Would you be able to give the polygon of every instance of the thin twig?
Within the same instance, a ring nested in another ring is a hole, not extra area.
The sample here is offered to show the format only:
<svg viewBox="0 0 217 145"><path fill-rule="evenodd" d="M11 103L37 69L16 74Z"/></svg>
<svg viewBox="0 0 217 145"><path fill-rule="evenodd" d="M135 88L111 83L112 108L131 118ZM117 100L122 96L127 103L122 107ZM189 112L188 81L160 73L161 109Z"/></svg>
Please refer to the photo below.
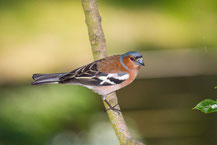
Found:
<svg viewBox="0 0 217 145"><path fill-rule="evenodd" d="M99 14L96 0L82 0L82 4L86 20L85 20L88 29L90 42L93 54L95 60L103 58L107 56L106 47L106 43L104 35L101 24L101 17ZM129 130L122 115L122 113L117 113L111 110L108 110L107 113L109 117L111 123L121 145L145 145L135 139L134 138L129 131ZM106 98L112 106L113 106L118 103L118 100L115 92L111 94L106 97ZM104 102L105 108L108 109L108 105ZM120 109L118 105L116 109Z"/></svg>

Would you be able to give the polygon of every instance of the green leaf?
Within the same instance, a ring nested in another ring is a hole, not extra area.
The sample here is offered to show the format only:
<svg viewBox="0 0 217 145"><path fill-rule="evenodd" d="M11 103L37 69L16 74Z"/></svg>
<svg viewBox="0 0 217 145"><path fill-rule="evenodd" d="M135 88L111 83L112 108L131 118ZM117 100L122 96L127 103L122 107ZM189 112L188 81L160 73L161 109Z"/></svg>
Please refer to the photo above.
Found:
<svg viewBox="0 0 217 145"><path fill-rule="evenodd" d="M217 86L213 87L216 89L217 89Z"/></svg>
<svg viewBox="0 0 217 145"><path fill-rule="evenodd" d="M208 113L217 112L217 101L215 101L210 99L206 99L202 101L193 108L194 109L200 110L201 111L205 113Z"/></svg>

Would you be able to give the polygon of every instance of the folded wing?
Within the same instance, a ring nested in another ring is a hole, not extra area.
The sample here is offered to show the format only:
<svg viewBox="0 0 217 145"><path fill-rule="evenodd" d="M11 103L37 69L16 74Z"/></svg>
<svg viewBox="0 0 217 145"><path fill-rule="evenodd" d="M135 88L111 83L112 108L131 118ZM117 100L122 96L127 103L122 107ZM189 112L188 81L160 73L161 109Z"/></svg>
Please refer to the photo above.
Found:
<svg viewBox="0 0 217 145"><path fill-rule="evenodd" d="M98 61L95 61L95 62L79 68L71 72L66 74L59 79L59 83L64 84L77 83L77 84L93 86L107 86L119 84L123 82L129 78L129 74L127 72L111 73L100 72L97 68L97 65Z"/></svg>

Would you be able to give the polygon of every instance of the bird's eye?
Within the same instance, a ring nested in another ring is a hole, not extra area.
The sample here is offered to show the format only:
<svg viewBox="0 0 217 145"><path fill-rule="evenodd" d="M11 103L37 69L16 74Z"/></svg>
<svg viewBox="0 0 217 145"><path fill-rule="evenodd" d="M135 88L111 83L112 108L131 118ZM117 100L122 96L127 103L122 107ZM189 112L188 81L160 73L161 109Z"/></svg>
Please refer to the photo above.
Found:
<svg viewBox="0 0 217 145"><path fill-rule="evenodd" d="M135 59L134 57L130 57L130 58L133 62Z"/></svg>

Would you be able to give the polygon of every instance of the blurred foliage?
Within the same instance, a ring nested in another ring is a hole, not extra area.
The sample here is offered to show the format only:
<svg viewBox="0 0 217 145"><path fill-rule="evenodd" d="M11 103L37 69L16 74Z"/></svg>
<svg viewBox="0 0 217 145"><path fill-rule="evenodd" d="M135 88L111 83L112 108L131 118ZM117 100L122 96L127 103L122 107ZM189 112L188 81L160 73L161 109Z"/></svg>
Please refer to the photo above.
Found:
<svg viewBox="0 0 217 145"><path fill-rule="evenodd" d="M68 124L77 124L72 128L75 130L79 130L87 128L87 124L88 120L93 112L98 108L96 103L96 99L95 95L85 88L77 86L72 87L68 85L69 86L59 86L55 85L34 87L25 85L23 86L5 86L0 88L1 95L0 96L1 101L0 104L0 143L9 144L40 144L47 140L47 138L57 131L63 128Z"/></svg>

